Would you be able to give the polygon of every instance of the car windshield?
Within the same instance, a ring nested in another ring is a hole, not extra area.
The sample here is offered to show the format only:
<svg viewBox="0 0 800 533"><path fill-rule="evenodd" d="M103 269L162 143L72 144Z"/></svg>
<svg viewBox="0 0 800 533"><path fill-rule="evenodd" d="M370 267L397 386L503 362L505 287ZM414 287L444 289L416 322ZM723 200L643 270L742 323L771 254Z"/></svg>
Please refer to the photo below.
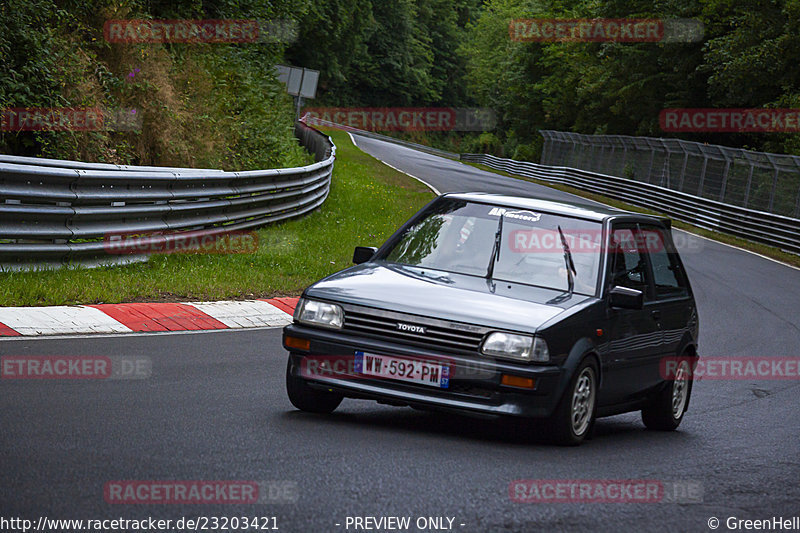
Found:
<svg viewBox="0 0 800 533"><path fill-rule="evenodd" d="M444 199L433 206L422 219L409 227L401 234L392 247L379 258L387 262L484 277L488 275L500 216L503 215L502 236L497 260L491 277L495 280L521 283L565 291L570 289L561 232L570 250L574 265L574 292L589 295L595 294L600 260L602 225L596 222L553 214L470 202L453 199Z"/></svg>

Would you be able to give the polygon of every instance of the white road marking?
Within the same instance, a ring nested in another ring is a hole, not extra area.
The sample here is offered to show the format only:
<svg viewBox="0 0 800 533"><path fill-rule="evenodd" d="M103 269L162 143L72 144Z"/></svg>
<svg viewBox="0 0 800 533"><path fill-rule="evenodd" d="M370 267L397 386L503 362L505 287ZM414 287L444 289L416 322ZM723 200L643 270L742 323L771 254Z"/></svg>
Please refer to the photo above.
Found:
<svg viewBox="0 0 800 533"><path fill-rule="evenodd" d="M229 329L195 330L160 331L156 332L152 331L108 334L84 334L66 335L68 334L45 336L0 336L0 343L16 341L23 341L28 342L36 340L60 340L83 339L97 339L142 336L179 335L206 334L233 332L239 332L239 329L230 328ZM245 328L249 331L259 331L279 329L279 326L268 326L266 327L259 327Z"/></svg>
<svg viewBox="0 0 800 533"><path fill-rule="evenodd" d="M265 301L249 300L247 301L192 302L187 303L204 313L221 322L230 328L246 328L270 326L276 327L287 325L292 322L292 316Z"/></svg>
<svg viewBox="0 0 800 533"><path fill-rule="evenodd" d="M792 265L771 257L769 257L751 250L746 249L738 246L723 242L682 229L674 228L675 231L681 231L706 240L725 246L737 249L770 261L796 270L800 270L797 266Z"/></svg>
<svg viewBox="0 0 800 533"><path fill-rule="evenodd" d="M132 332L129 328L109 316L96 308L81 306L52 306L50 307L20 307L0 308L0 322L24 336L49 335L76 333L123 333Z"/></svg>

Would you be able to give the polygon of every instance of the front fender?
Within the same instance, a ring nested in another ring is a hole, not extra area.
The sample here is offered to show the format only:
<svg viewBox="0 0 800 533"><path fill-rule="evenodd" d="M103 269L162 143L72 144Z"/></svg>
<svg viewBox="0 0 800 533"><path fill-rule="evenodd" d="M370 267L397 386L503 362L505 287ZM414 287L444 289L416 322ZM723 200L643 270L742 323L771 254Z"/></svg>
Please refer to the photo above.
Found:
<svg viewBox="0 0 800 533"><path fill-rule="evenodd" d="M583 337L574 344L562 366L563 371L560 378L556 391L557 397L560 399L567 388L579 364L583 361L585 357L593 357L596 361L598 369L598 387L602 385L603 374L601 362L597 354L597 348L593 341L587 337Z"/></svg>

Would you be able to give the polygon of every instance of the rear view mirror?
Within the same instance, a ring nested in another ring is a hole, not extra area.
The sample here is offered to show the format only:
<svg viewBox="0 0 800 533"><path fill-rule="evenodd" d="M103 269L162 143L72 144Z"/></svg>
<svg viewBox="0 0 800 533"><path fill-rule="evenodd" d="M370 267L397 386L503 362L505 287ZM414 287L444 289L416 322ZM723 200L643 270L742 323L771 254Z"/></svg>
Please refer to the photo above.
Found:
<svg viewBox="0 0 800 533"><path fill-rule="evenodd" d="M643 309L643 292L639 290L621 286L615 286L610 290L609 297L610 306L614 307L628 309Z"/></svg>
<svg viewBox="0 0 800 533"><path fill-rule="evenodd" d="M361 264L366 262L370 260L376 252L378 248L372 247L367 247L359 246L355 248L353 259L353 264Z"/></svg>

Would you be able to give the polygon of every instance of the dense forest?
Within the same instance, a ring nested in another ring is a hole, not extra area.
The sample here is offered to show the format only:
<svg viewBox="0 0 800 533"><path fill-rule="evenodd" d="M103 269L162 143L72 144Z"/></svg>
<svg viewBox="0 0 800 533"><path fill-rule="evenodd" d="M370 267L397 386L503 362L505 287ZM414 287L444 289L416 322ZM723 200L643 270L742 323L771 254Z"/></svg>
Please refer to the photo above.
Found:
<svg viewBox="0 0 800 533"><path fill-rule="evenodd" d="M800 154L800 135L791 133L757 133L669 134L659 128L659 112L665 108L800 108L800 0L672 0L660 1L608 0L577 1L505 0L4 0L0 7L0 108L90 106L136 108L145 122L137 132L3 132L0 147L2 152L145 164L188 164L236 169L295 164L305 157L291 138L292 103L271 67L282 62L321 71L315 106L402 106L489 107L498 114L495 131L465 134L427 134L425 141L465 150L485 150L522 159L538 159L541 129L683 138L759 150ZM684 43L573 42L518 42L509 37L510 20L541 17L578 18L689 18L704 23L703 39ZM283 22L285 34L251 43L219 44L122 44L104 40L103 23L110 19L253 19Z"/></svg>

